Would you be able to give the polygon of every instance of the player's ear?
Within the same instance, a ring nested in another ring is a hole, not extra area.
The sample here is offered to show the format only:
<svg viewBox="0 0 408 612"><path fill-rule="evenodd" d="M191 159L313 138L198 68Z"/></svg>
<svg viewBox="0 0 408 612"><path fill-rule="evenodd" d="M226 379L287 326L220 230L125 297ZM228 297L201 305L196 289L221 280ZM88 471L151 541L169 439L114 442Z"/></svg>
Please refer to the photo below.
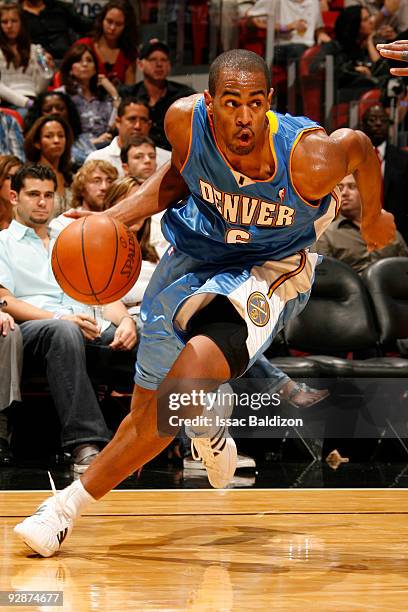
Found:
<svg viewBox="0 0 408 612"><path fill-rule="evenodd" d="M204 98L207 109L210 114L214 113L213 112L213 99L208 90L204 90Z"/></svg>
<svg viewBox="0 0 408 612"><path fill-rule="evenodd" d="M272 106L272 101L274 90L272 87L269 91L267 99L270 107Z"/></svg>

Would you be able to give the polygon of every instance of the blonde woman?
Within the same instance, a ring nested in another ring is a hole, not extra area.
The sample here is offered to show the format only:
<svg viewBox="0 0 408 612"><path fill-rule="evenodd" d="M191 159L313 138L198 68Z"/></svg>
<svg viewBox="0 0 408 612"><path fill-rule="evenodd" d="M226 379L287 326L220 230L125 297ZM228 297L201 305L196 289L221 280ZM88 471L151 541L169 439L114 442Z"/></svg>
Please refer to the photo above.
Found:
<svg viewBox="0 0 408 612"><path fill-rule="evenodd" d="M159 257L155 249L150 243L150 236L151 220L148 218L141 222L139 227L134 228L136 232L136 236L141 248L142 256L142 265L140 275L135 285L122 300L127 307L132 316L136 315L137 319L140 312L140 306L146 289L152 275L159 261ZM136 191L141 186L141 181L134 177L129 176L124 178L116 180L111 186L106 194L105 203L105 209L110 208L118 202Z"/></svg>

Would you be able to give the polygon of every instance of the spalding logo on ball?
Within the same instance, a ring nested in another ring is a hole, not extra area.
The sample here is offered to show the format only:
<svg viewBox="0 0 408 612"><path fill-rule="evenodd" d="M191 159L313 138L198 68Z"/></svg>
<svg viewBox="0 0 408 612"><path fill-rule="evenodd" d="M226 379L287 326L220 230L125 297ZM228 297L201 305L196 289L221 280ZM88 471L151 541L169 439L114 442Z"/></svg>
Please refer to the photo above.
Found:
<svg viewBox="0 0 408 612"><path fill-rule="evenodd" d="M140 248L135 236L123 223L105 215L91 215L74 221L61 232L55 243L52 254L52 267L55 278L62 289L67 295L80 302L92 305L111 303L121 298L133 287L140 273L142 258Z"/></svg>

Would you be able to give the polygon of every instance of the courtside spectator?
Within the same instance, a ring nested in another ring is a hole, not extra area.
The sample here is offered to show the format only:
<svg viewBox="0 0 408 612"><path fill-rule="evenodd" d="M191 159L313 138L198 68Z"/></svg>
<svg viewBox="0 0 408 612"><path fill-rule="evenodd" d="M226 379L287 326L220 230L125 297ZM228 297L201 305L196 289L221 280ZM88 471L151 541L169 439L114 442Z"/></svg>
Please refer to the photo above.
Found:
<svg viewBox="0 0 408 612"><path fill-rule="evenodd" d="M72 463L74 470L81 472L85 470L98 453L101 446L111 439L86 370L85 349L86 342L108 345L115 350L131 350L136 342L135 324L120 301L105 306L100 329L86 306L69 298L61 289L52 274L51 257L55 234L49 232L48 224L53 215L54 197L57 185L56 176L50 167L39 164L23 166L13 177L11 196L16 215L9 228L0 232L0 298L7 301L5 311L19 321L24 345L24 360L44 364L50 390L60 422L62 447L72 453Z"/></svg>
<svg viewBox="0 0 408 612"><path fill-rule="evenodd" d="M54 116L44 116L37 119L27 134L25 140L25 150L27 161L34 162L38 162L52 168L57 178L57 188L55 196L54 214L58 214L69 209L71 201L71 193L70 186L72 181L71 162L72 132L65 120L60 116Z"/></svg>
<svg viewBox="0 0 408 612"><path fill-rule="evenodd" d="M145 136L133 136L128 140L126 145L121 150L121 159L125 175L133 177L141 184L155 172L157 166L156 155L156 148L150 138ZM165 239L161 230L161 220L165 211L152 215L151 219L149 240L152 245L161 258L165 252L169 248L169 244Z"/></svg>
<svg viewBox="0 0 408 612"><path fill-rule="evenodd" d="M117 168L120 177L124 175L121 158L121 148L126 145L128 139L134 136L148 136L151 126L151 121L149 113L149 107L143 102L135 98L123 98L119 105L115 124L118 130L118 134L108 146L93 152L89 155L86 161L93 159L103 159L109 162ZM157 167L159 167L171 159L171 152L156 147Z"/></svg>
<svg viewBox="0 0 408 612"><path fill-rule="evenodd" d="M39 95L34 101L33 105L28 111L24 119L24 132L27 133L38 118L43 116L50 115L61 116L68 124L72 131L74 140L71 151L71 160L75 168L81 166L89 154L96 149L96 145L92 144L90 136L82 131L81 120L77 109L71 97L61 91L54 90Z"/></svg>
<svg viewBox="0 0 408 612"><path fill-rule="evenodd" d="M116 85L123 84L135 84L137 45L137 28L135 15L132 5L126 0L109 0L97 17L93 35L89 37L80 39L77 43L84 43L93 49L98 60L98 73L103 74Z"/></svg>
<svg viewBox="0 0 408 612"><path fill-rule="evenodd" d="M125 175L129 175L138 179L142 182L151 176L157 168L156 155L156 148L152 140L147 136L134 136L129 139L121 150L121 159Z"/></svg>
<svg viewBox="0 0 408 612"><path fill-rule="evenodd" d="M276 17L275 30L275 36L274 63L285 66L292 60L297 60L309 48L317 44L322 44L331 41L330 37L324 30L319 0L278 0L274 7ZM267 27L267 16L272 6L269 0L257 0L247 11L247 16L251 17L251 21L254 26L264 29Z"/></svg>
<svg viewBox="0 0 408 612"><path fill-rule="evenodd" d="M349 265L359 273L363 272L368 266L377 261L389 257L408 256L408 246L398 231L396 238L393 242L382 249L369 251L360 233L361 221L361 198L353 175L348 175L339 184L341 195L341 205L340 214L331 224L326 231L315 244L313 249L320 254L333 257L340 260Z"/></svg>
<svg viewBox="0 0 408 612"><path fill-rule="evenodd" d="M345 8L357 5L366 8L371 16L373 16L375 28L380 38L384 40L391 41L395 39L397 34L408 29L408 0L345 0L344 5Z"/></svg>
<svg viewBox="0 0 408 612"><path fill-rule="evenodd" d="M150 118L152 122L149 134L157 147L170 150L170 146L166 137L164 129L164 118L168 109L175 100L196 93L193 89L185 85L167 79L171 71L170 51L167 43L154 39L142 46L139 55L138 65L143 74L143 80L132 86L120 88L120 94L124 96L134 96L146 103L150 110Z"/></svg>
<svg viewBox="0 0 408 612"><path fill-rule="evenodd" d="M60 69L62 85L59 89L69 95L74 103L81 118L82 132L88 135L95 148L100 148L112 141L112 135L108 131L113 125L117 113L113 111L119 106L119 97L117 89L106 76L97 73L97 59L92 49L84 44L78 44L71 47L64 56Z"/></svg>
<svg viewBox="0 0 408 612"><path fill-rule="evenodd" d="M44 91L50 82L54 65L52 57L43 50L43 60L48 66L47 71L38 60L36 45L30 43L30 37L23 19L21 7L17 2L0 4L0 97L3 104L17 109L23 113L32 103L32 98Z"/></svg>
<svg viewBox="0 0 408 612"><path fill-rule="evenodd" d="M335 24L335 39L323 45L320 52L312 64L312 68L324 60L325 55L334 55L334 65L335 87L337 91L337 102L343 102L358 99L363 92L373 88L378 88L387 81L389 77L387 64L381 57L375 46L374 38L375 34L374 23L374 18L370 16L366 8L358 6L353 6L343 10L338 17Z"/></svg>
<svg viewBox="0 0 408 612"><path fill-rule="evenodd" d="M0 230L7 228L11 222L13 217L13 212L10 197L10 189L12 176L15 174L22 164L19 158L13 155L1 155L0 158Z"/></svg>
<svg viewBox="0 0 408 612"><path fill-rule="evenodd" d="M8 417L5 411L14 401L21 401L20 384L23 350L21 333L12 316L1 311L2 303L0 300L0 466L10 464L12 460L12 456L9 445L9 430Z"/></svg>
<svg viewBox="0 0 408 612"><path fill-rule="evenodd" d="M55 60L60 60L74 40L74 35L86 35L91 29L93 24L93 20L82 17L75 11L74 4L58 0L22 0L21 4L24 17L32 42L36 44L40 44Z"/></svg>
<svg viewBox="0 0 408 612"><path fill-rule="evenodd" d="M375 104L364 113L362 120L362 129L371 140L381 164L383 179L383 186L384 208L394 214L396 225L407 243L408 241L408 202L407 198L408 190L408 153L389 143L389 134L390 120L384 108L379 104Z"/></svg>
<svg viewBox="0 0 408 612"><path fill-rule="evenodd" d="M92 211L96 212L104 210L105 206L105 199L107 192L112 184L118 177L118 173L115 167L108 162L101 160L91 160L83 165L74 177L71 188L72 194L72 209ZM50 227L58 233L74 220L61 214L50 222Z"/></svg>

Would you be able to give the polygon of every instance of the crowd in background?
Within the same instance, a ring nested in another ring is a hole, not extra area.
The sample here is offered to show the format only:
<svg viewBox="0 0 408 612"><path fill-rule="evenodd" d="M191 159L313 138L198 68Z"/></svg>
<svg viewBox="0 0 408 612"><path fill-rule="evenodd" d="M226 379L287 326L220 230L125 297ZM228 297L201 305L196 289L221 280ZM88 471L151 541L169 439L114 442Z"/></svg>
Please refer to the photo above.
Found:
<svg viewBox="0 0 408 612"><path fill-rule="evenodd" d="M52 171L47 180L55 176L55 196L47 218L51 241L72 220L62 215L71 208L94 211L106 209L135 191L156 169L171 159L170 147L164 131L164 115L171 104L179 98L196 93L188 86L169 79L174 54L166 42L153 38L139 44L140 25L158 6L152 1L140 7L125 0L108 0L94 19L75 12L73 5L55 0L26 0L0 3L0 230L7 230L17 240L25 219L15 216L17 195L10 195L13 178L25 163L38 163ZM381 58L375 46L379 42L408 38L408 0L348 0L332 2L325 0L236 0L237 36L240 45L264 54L269 11L274 7L274 69L285 73L289 62L295 61L297 65L310 49L315 49L309 71L318 71L328 54L334 57L334 86L339 104L361 99L366 92L376 92L360 114L360 128L367 134L376 150L383 177L384 207L394 213L399 232L394 243L380 251L368 252L360 234L361 202L353 176L345 177L341 183L341 213L315 247L318 252L343 260L360 273L378 259L396 256L408 257L408 153L391 142L396 124L403 132L408 104L407 86L403 80L389 80L389 63ZM11 461L5 409L20 399L19 384L23 358L33 357L33 330L26 325L37 316L28 308L17 321L0 311L0 361L12 364L0 382L0 464ZM114 347L124 327L129 339L138 323L139 307L147 284L167 244L160 231L160 214L135 229L142 248L143 260L141 278L110 317L111 332L103 342ZM32 286L31 298L16 294L18 282L9 285L4 271L10 234L0 232L0 284L20 300L52 314L51 322L67 316L88 341L95 340L77 319L79 310L60 307L62 298L55 282L55 300L51 306L39 298L46 294L33 259L25 262ZM62 444L71 452L77 471L84 471L109 436L86 380L83 384L93 407L97 433L82 436L63 431ZM60 388L49 386L62 425L67 408L62 401ZM287 97L281 94L274 102L277 112L287 112ZM208 2L202 2L201 27L208 26ZM136 327L133 339L119 348L131 351L136 344ZM191 36L192 58L199 57L193 47L200 42ZM296 106L299 113L305 112L300 97ZM136 83L137 66L142 78ZM81 418L70 410L73 421ZM51 282L46 271L43 282Z"/></svg>

